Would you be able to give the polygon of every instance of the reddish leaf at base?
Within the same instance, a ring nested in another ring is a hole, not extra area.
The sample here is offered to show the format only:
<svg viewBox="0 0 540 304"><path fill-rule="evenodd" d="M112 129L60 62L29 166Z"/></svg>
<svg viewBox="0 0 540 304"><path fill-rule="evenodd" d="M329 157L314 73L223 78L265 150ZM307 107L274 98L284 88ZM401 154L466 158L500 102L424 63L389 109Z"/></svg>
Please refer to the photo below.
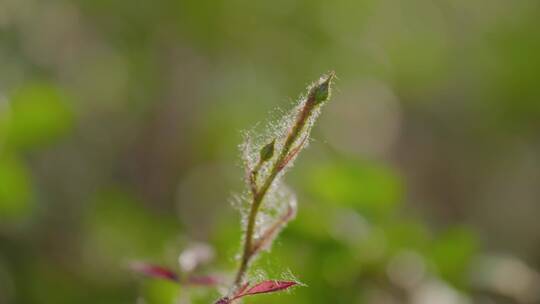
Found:
<svg viewBox="0 0 540 304"><path fill-rule="evenodd" d="M263 281L248 289L248 285L246 284L240 287L232 298L224 297L218 300L215 304L231 304L236 300L245 296L266 293L270 293L284 290L299 284L297 282L291 281L275 281L269 280L267 281Z"/></svg>
<svg viewBox="0 0 540 304"><path fill-rule="evenodd" d="M151 277L156 278L164 279L173 281L178 282L178 275L172 271L164 267L159 266L145 263L141 262L134 262L130 264L130 268L135 271Z"/></svg>
<svg viewBox="0 0 540 304"><path fill-rule="evenodd" d="M298 284L297 282L291 281L274 281L270 280L268 281L264 281L259 283L243 292L240 296L252 295L256 294L265 293L269 293L284 290L289 288Z"/></svg>
<svg viewBox="0 0 540 304"><path fill-rule="evenodd" d="M211 286L218 285L221 281L219 277L209 275L207 276L189 276L183 283L188 285L205 286Z"/></svg>

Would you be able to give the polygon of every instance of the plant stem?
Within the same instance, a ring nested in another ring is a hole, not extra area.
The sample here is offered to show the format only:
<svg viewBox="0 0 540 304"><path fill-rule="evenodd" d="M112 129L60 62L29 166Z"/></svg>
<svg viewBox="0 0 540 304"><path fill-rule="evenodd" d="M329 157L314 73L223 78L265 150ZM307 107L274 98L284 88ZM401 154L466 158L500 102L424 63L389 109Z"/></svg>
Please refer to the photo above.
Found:
<svg viewBox="0 0 540 304"><path fill-rule="evenodd" d="M271 172L262 185L260 189L256 190L256 185L252 185L252 201L245 233L244 245L243 252L239 268L236 275L234 283L237 287L241 284L255 251L253 249L253 236L255 229L257 215L264 198L277 176L281 171L293 157L291 154L299 152L294 150L291 152L292 147L302 133L302 130L311 114L315 108L320 102L326 100L327 94L322 101L319 95L321 90L328 90L328 86L334 75L333 73L330 73L325 80L312 87L308 94L307 99L299 113L294 124L287 137L279 155L272 167ZM257 174L258 168L253 173ZM301 146L304 142L302 140Z"/></svg>

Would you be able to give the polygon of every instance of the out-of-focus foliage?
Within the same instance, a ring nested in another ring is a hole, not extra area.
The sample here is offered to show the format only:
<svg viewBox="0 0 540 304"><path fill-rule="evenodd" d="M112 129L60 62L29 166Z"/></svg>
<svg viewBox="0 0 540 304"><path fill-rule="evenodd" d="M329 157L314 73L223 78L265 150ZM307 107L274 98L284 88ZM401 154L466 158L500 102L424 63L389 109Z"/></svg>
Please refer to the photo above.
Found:
<svg viewBox="0 0 540 304"><path fill-rule="evenodd" d="M72 117L67 101L54 86L43 84L28 84L15 91L9 101L9 108L5 107L0 114L0 137L2 146L0 152L0 217L6 220L13 217L23 217L32 211L33 199L33 194L31 177L25 165L18 155L18 152L47 145L70 129Z"/></svg>
<svg viewBox="0 0 540 304"><path fill-rule="evenodd" d="M0 162L0 203L1 217L5 220L10 217L22 216L30 211L31 205L30 199L32 191L27 170L19 161L9 156L3 156Z"/></svg>
<svg viewBox="0 0 540 304"><path fill-rule="evenodd" d="M31 84L21 88L15 92L9 101L10 108L9 113L5 113L7 122L6 123L7 134L6 137L6 145L10 145L22 149L44 145L70 128L71 114L68 108L69 104L61 94L58 89L49 85Z"/></svg>
<svg viewBox="0 0 540 304"><path fill-rule="evenodd" d="M0 2L0 303L171 303L191 297L195 303L211 303L220 293L135 277L125 266L133 259L146 259L177 269L178 254L194 240L215 245L216 259L200 271L232 274L240 246L240 219L229 203L232 193L240 193L242 172L237 149L243 129L287 109L308 81L331 69L339 75L333 99L325 108L308 150L302 155L286 180L298 192L299 217L286 228L273 247L258 260L256 277L287 278L293 275L307 285L287 294L246 298L245 303L439 303L540 303L540 221L540 17L539 1L478 0L474 1L315 0L227 1L162 0L152 1L101 0L4 0Z"/></svg>
<svg viewBox="0 0 540 304"><path fill-rule="evenodd" d="M312 188L313 194L321 199L321 201L336 205L340 205L352 208L367 216L384 216L391 212L402 197L402 186L394 172L390 169L386 168L379 164L371 162L359 162L334 160L334 162L320 165L313 169L314 172L308 172L306 182L306 187Z"/></svg>

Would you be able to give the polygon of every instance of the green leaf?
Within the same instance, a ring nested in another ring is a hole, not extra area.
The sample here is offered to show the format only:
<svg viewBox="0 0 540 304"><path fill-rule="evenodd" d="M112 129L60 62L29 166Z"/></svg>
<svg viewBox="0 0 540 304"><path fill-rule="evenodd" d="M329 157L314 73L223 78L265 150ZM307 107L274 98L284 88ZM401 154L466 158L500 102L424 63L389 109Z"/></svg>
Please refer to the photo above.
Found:
<svg viewBox="0 0 540 304"><path fill-rule="evenodd" d="M10 112L8 112L7 137L8 143L21 148L31 148L46 144L62 135L71 127L73 119L73 115L68 104L67 98L58 88L45 84L33 84L21 88L12 96L10 106Z"/></svg>
<svg viewBox="0 0 540 304"><path fill-rule="evenodd" d="M31 200L32 192L29 174L26 168L18 159L5 155L0 156L0 218L19 218L28 214L32 210Z"/></svg>
<svg viewBox="0 0 540 304"><path fill-rule="evenodd" d="M436 266L439 273L442 277L457 286L460 287L466 286L466 280L468 276L467 271L474 256L478 249L478 243L474 234L469 230L465 228L454 228L442 234L435 242L431 250L431 257Z"/></svg>

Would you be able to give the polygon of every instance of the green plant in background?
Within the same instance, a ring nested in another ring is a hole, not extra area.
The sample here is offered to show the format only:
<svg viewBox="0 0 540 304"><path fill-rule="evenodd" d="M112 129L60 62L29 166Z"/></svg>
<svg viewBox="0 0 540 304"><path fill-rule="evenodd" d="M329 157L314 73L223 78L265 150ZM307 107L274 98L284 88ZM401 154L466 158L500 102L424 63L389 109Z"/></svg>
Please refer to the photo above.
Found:
<svg viewBox="0 0 540 304"><path fill-rule="evenodd" d="M32 151L39 150L52 144L70 132L73 125L74 116L69 105L70 99L60 88L48 83L31 83L17 89L11 97L2 104L3 100L0 100L0 221L9 222L16 222L26 218L32 214L34 207L32 178L25 162L24 154Z"/></svg>
<svg viewBox="0 0 540 304"><path fill-rule="evenodd" d="M248 132L241 147L245 169L245 181L249 192L242 197L243 203L248 205L241 207L243 231L243 247L239 266L228 294L218 300L216 304L229 304L243 297L257 294L281 291L300 284L293 280L265 280L250 287L248 278L249 267L259 253L270 248L273 240L285 226L290 221L296 216L297 205L294 193L280 181L286 170L291 167L298 154L309 142L310 132L320 112L321 106L330 98L332 82L335 76L334 72L330 72L309 86L305 95L301 96L295 108L275 124L269 124L265 134L259 135ZM131 266L134 270L150 276L169 280L187 285L200 285L211 286L221 283L219 279L211 276L205 277L189 276L184 278L177 275L174 271L158 266L137 262Z"/></svg>
<svg viewBox="0 0 540 304"><path fill-rule="evenodd" d="M189 286L190 281L223 272L231 275L222 287L231 286L241 257L239 214L224 198L243 189L243 170L235 165L241 129L267 117L267 110L289 103L284 96L295 97L310 76L332 67L340 72L342 91L318 120L314 142L285 178L299 199L299 212L273 243L271 252L262 252L250 262L246 278L254 284L262 278L287 279L288 267L310 288L295 288L293 297L284 292L241 298L247 304L406 303L411 304L540 303L538 237L540 146L537 139L540 132L540 16L539 1L380 1L369 0L307 1L137 1L66 1L0 0L0 287L0 303L54 304L119 303L157 304L213 303L219 296L214 288ZM220 255L193 270L180 266L179 281L148 279L133 283L133 274L122 267L124 261L139 258L165 265L177 265L178 253L192 252L191 240L211 244ZM272 224L280 218L266 201L262 203L255 223ZM241 202L245 220L249 216L250 192L248 187ZM251 136L261 149L276 137ZM505 254L501 259L483 261L486 254ZM253 166L257 165L260 149L252 149Z"/></svg>

